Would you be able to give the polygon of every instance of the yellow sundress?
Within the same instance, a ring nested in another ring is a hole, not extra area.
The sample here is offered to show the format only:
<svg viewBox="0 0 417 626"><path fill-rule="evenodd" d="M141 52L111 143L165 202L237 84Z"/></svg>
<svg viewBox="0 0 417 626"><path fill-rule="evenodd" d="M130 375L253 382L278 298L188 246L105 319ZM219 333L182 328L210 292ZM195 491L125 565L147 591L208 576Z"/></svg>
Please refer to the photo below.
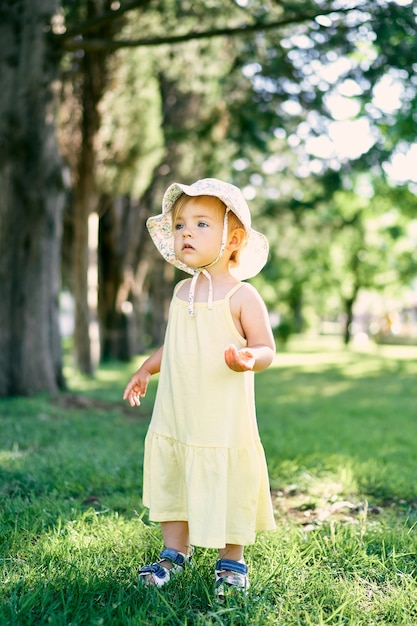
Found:
<svg viewBox="0 0 417 626"><path fill-rule="evenodd" d="M232 288L223 300L213 300L212 309L204 302L194 302L195 316L189 316L188 302L177 297L180 282L176 288L171 302L155 405L145 442L143 503L148 509L151 521L188 521L191 545L212 548L223 548L226 544L249 545L255 542L255 531L275 529L266 462L257 427L254 394L254 372L233 372L224 361L224 349L233 342L239 349L246 346L246 341L236 329L230 309L229 299L244 283L239 283Z"/></svg>

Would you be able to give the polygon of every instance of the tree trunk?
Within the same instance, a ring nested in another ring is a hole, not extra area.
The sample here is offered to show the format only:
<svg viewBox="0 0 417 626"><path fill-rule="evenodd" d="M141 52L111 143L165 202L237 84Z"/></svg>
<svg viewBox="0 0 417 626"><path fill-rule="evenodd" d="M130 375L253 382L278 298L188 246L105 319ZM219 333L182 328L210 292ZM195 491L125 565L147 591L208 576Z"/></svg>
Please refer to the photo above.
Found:
<svg viewBox="0 0 417 626"><path fill-rule="evenodd" d="M29 395L44 391L53 392L64 386L59 331L60 247L62 214L65 197L62 174L62 164L58 154L54 130L54 99L51 87L57 78L60 58L54 56L48 45L46 33L50 19L58 5L57 0L16 0L6 7L4 0L0 7L0 272L0 396Z"/></svg>
<svg viewBox="0 0 417 626"><path fill-rule="evenodd" d="M96 156L94 141L100 122L98 110L98 105L103 93L104 58L100 55L86 53L82 61L82 140L74 185L74 231L73 254L73 289L75 304L74 351L77 365L84 374L92 374L97 363L93 357L92 344L93 339L92 326L95 322L97 302L89 301L88 294L89 290L88 275L90 265L89 234L89 215L97 209L97 198L94 173L95 172Z"/></svg>
<svg viewBox="0 0 417 626"><path fill-rule="evenodd" d="M359 286L355 285L352 296L344 299L345 321L345 325L343 338L345 346L350 343L352 335L353 313L354 306L359 292Z"/></svg>
<svg viewBox="0 0 417 626"><path fill-rule="evenodd" d="M100 324L101 360L130 360L133 356L146 350L153 341L153 326L148 329L148 295L147 288L149 283L148 270L154 267L155 259L159 260L159 255L152 243L146 227L146 218L159 211L157 206L161 196L163 185L156 173L153 181L140 202L136 201L130 196L120 197L113 201L100 218L99 239L99 282L98 315ZM162 319L164 330L166 320ZM162 304L162 313L166 307ZM169 293L172 287L168 284Z"/></svg>
<svg viewBox="0 0 417 626"><path fill-rule="evenodd" d="M113 201L100 218L99 227L99 278L98 315L100 328L101 361L114 360L129 361L135 353L134 324L134 319L128 297L133 276L130 277L129 283L123 290L124 271L130 236L135 232L135 214L139 213L137 205L130 197L120 197Z"/></svg>
<svg viewBox="0 0 417 626"><path fill-rule="evenodd" d="M360 229L360 239L361 245L357 249L353 251L350 261L350 268L353 278L353 282L351 294L344 299L345 317L346 315L345 324L344 335L343 339L346 346L350 343L352 335L353 313L354 306L356 302L361 285L359 274L360 262L359 251L364 243L364 241L362 229ZM355 218L359 218L360 213L358 213Z"/></svg>
<svg viewBox="0 0 417 626"><path fill-rule="evenodd" d="M290 292L289 298L290 302L291 309L293 314L293 320L294 326L293 330L297 333L302 333L304 324L303 323L303 317L302 313L303 309L303 286L301 282L295 282Z"/></svg>
<svg viewBox="0 0 417 626"><path fill-rule="evenodd" d="M351 329L353 318L353 299L349 298L344 301L345 317L345 323L343 337L344 344L347 345L350 343L351 337Z"/></svg>

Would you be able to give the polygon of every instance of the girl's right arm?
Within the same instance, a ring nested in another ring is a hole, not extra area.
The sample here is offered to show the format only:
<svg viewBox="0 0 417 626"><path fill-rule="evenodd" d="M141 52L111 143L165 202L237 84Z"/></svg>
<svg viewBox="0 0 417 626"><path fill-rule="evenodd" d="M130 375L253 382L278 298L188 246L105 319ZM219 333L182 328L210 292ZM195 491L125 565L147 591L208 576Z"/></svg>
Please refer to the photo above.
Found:
<svg viewBox="0 0 417 626"><path fill-rule="evenodd" d="M148 358L131 378L124 391L123 398L125 400L127 399L132 407L136 406L140 406L140 398L145 396L150 378L154 374L159 373L162 359L163 346L162 346Z"/></svg>

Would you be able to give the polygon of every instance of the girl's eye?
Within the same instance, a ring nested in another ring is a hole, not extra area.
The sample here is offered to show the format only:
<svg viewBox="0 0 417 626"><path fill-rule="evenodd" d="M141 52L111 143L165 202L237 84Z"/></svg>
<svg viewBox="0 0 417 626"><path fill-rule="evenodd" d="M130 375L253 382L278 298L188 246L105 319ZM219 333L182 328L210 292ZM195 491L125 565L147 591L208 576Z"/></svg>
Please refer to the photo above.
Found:
<svg viewBox="0 0 417 626"><path fill-rule="evenodd" d="M176 223L174 228L176 229L174 230L179 230L183 228L184 226L184 225L180 223Z"/></svg>
<svg viewBox="0 0 417 626"><path fill-rule="evenodd" d="M201 221L199 222L198 223L198 227L206 227L209 225L206 223Z"/></svg>

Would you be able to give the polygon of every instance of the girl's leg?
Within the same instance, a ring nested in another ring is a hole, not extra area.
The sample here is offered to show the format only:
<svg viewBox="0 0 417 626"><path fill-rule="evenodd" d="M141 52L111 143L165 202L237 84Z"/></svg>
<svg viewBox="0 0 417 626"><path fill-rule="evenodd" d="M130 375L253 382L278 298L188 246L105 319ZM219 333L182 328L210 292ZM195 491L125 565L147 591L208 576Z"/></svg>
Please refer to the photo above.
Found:
<svg viewBox="0 0 417 626"><path fill-rule="evenodd" d="M186 555L189 555L191 549L189 541L189 534L188 523L184 521L175 521L171 522L161 522L161 528L165 547L173 549Z"/></svg>
<svg viewBox="0 0 417 626"><path fill-rule="evenodd" d="M225 548L219 550L219 559L227 559L237 561L241 560L243 558L244 548L243 546L231 544L226 544Z"/></svg>

